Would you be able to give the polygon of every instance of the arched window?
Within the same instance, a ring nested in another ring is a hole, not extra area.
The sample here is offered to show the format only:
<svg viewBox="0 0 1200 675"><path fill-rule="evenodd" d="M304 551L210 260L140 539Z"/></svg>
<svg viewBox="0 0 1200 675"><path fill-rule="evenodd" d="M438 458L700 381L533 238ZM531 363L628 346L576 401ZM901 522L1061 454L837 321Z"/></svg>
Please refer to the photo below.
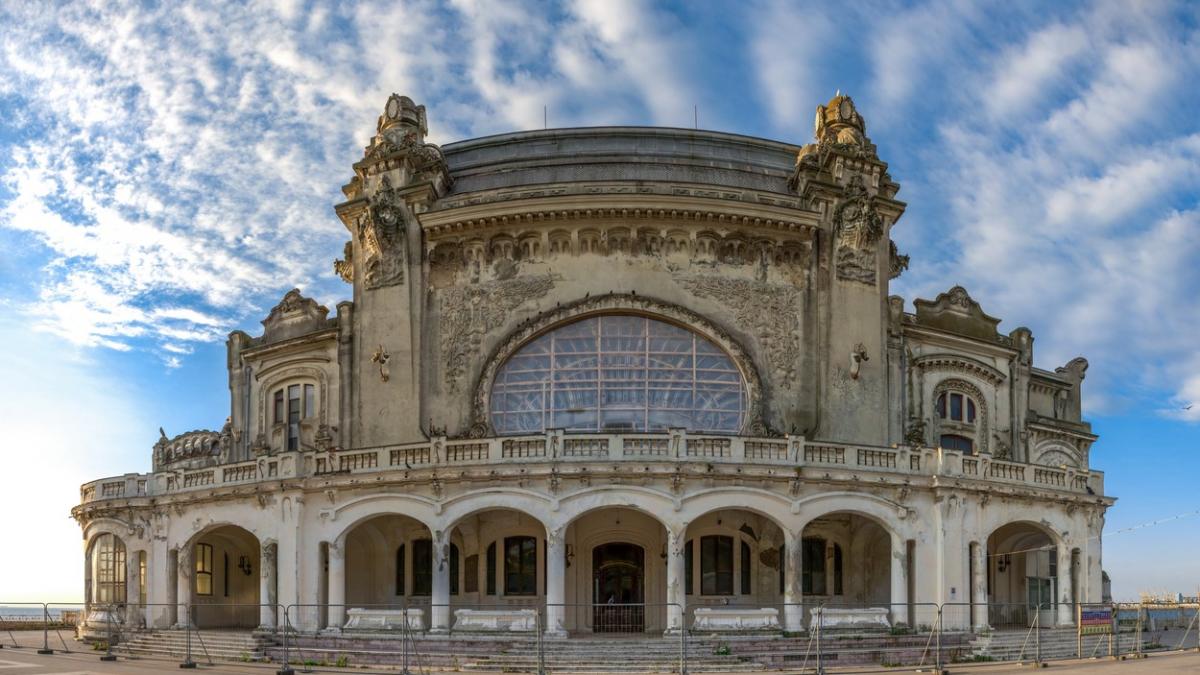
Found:
<svg viewBox="0 0 1200 675"><path fill-rule="evenodd" d="M747 542L743 541L740 544L740 594L747 595L751 594L752 590L751 559L751 548Z"/></svg>
<svg viewBox="0 0 1200 675"><path fill-rule="evenodd" d="M486 595L496 595L496 584L497 558L496 543L492 542L486 549L486 553L485 572L486 576L485 581L485 591Z"/></svg>
<svg viewBox="0 0 1200 675"><path fill-rule="evenodd" d="M97 603L124 603L126 599L126 550L122 541L112 534L106 533L98 536L93 544L91 561L93 584L91 601Z"/></svg>
<svg viewBox="0 0 1200 675"><path fill-rule="evenodd" d="M966 454L973 454L973 441L967 437L955 434L942 434L940 438L940 446L945 449L961 451Z"/></svg>
<svg viewBox="0 0 1200 675"><path fill-rule="evenodd" d="M455 544L451 543L449 549L449 589L450 595L459 595L459 549Z"/></svg>
<svg viewBox="0 0 1200 675"><path fill-rule="evenodd" d="M197 595L210 597L213 593L213 547L206 543L197 543L194 549L196 578L195 582Z"/></svg>
<svg viewBox="0 0 1200 675"><path fill-rule="evenodd" d="M684 327L637 315L600 315L559 326L523 345L503 363L496 375L491 394L491 419L494 430L501 435L539 433L551 427L581 432L640 432L682 428L697 432L736 433L742 428L748 403L743 375L728 355L716 344Z"/></svg>

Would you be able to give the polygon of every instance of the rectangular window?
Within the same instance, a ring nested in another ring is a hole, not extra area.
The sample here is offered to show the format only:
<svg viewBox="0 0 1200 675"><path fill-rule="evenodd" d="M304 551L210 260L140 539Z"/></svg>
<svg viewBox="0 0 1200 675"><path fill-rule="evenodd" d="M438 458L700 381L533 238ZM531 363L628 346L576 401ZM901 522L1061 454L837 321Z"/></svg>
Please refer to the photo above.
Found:
<svg viewBox="0 0 1200 675"><path fill-rule="evenodd" d="M145 551L138 551L138 575L139 597L139 604L144 606L146 602L147 560Z"/></svg>
<svg viewBox="0 0 1200 675"><path fill-rule="evenodd" d="M474 554L466 557L465 564L466 573L464 576L464 589L465 593L477 593L479 589L478 577L479 575L478 555Z"/></svg>
<svg viewBox="0 0 1200 675"><path fill-rule="evenodd" d="M509 537L504 540L505 552L504 564L505 590L505 595L521 596L519 595L531 596L536 595L537 586L536 581L536 568L537 564L536 549L536 539L532 537Z"/></svg>
<svg viewBox="0 0 1200 675"><path fill-rule="evenodd" d="M743 541L740 548L741 555L740 556L740 592L744 595L749 595L752 591L751 585L752 581L751 568L751 550L749 545Z"/></svg>
<svg viewBox="0 0 1200 675"><path fill-rule="evenodd" d="M315 387L311 384L304 384L304 416L306 419L316 417L317 413L315 402Z"/></svg>
<svg viewBox="0 0 1200 675"><path fill-rule="evenodd" d="M405 572L406 556L405 547L402 543L397 549L396 556L395 581L395 596L405 596Z"/></svg>
<svg viewBox="0 0 1200 675"><path fill-rule="evenodd" d="M284 393L283 389L278 389L274 395L274 407L273 422L276 424L284 423Z"/></svg>
<svg viewBox="0 0 1200 675"><path fill-rule="evenodd" d="M301 416L300 385L290 385L288 388L288 410L287 451L295 451L299 449L299 424Z"/></svg>
<svg viewBox="0 0 1200 675"><path fill-rule="evenodd" d="M211 596L213 592L213 549L211 545L203 543L197 543L194 552L195 557L196 585L196 594L202 596Z"/></svg>
<svg viewBox="0 0 1200 675"><path fill-rule="evenodd" d="M412 585L412 596L430 596L432 588L432 558L433 554L432 541L428 539L413 540Z"/></svg>
<svg viewBox="0 0 1200 675"><path fill-rule="evenodd" d="M685 595L694 595L693 549L693 540L688 540L685 545L684 555L685 561Z"/></svg>
<svg viewBox="0 0 1200 675"><path fill-rule="evenodd" d="M459 595L459 552L458 547L454 544L450 544L449 557L449 591L450 595Z"/></svg>
<svg viewBox="0 0 1200 675"><path fill-rule="evenodd" d="M962 398L962 394L951 394L950 399L950 419L957 421L963 421Z"/></svg>
<svg viewBox="0 0 1200 675"><path fill-rule="evenodd" d="M497 591L496 587L497 569L497 558L496 543L492 542L487 548L486 553L485 583L486 595L496 595Z"/></svg>
<svg viewBox="0 0 1200 675"><path fill-rule="evenodd" d="M820 538L803 538L802 543L802 593L809 595L826 595L825 554L826 541Z"/></svg>
<svg viewBox="0 0 1200 675"><path fill-rule="evenodd" d="M223 593L224 597L229 597L230 593L229 584L230 586L229 559L229 555L227 552L223 554Z"/></svg>
<svg viewBox="0 0 1200 675"><path fill-rule="evenodd" d="M731 537L718 535L710 535L701 538L701 595L733 595L733 541Z"/></svg>

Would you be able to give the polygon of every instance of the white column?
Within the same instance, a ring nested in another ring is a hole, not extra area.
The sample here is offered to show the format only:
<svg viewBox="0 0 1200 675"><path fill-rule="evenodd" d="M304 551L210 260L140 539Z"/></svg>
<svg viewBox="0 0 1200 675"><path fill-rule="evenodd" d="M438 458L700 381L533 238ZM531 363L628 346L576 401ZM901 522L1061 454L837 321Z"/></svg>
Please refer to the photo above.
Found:
<svg viewBox="0 0 1200 675"><path fill-rule="evenodd" d="M328 628L337 631L341 629L345 623L345 564L343 544L336 542L329 542L327 546L328 556Z"/></svg>
<svg viewBox="0 0 1200 675"><path fill-rule="evenodd" d="M139 552L126 550L126 588L125 625L133 629L140 627L142 620L141 612L140 579Z"/></svg>
<svg viewBox="0 0 1200 675"><path fill-rule="evenodd" d="M678 528L668 529L666 584L667 620L666 633L671 634L677 634L683 628L686 609L686 592L685 583L686 579L685 558L684 552L686 541L686 526L679 526Z"/></svg>
<svg viewBox="0 0 1200 675"><path fill-rule="evenodd" d="M565 566L565 545L566 527L555 530L547 528L546 547L546 614L545 631L547 635L564 637L568 634L564 626L566 573Z"/></svg>
<svg viewBox="0 0 1200 675"><path fill-rule="evenodd" d="M260 587L259 592L260 614L259 630L273 631L276 626L276 577L277 543L272 542L261 545L260 550Z"/></svg>
<svg viewBox="0 0 1200 675"><path fill-rule="evenodd" d="M794 532L785 530L784 557L780 564L784 565L785 578L784 583L784 629L790 632L798 632L804 630L804 615L802 577L803 561L802 531Z"/></svg>
<svg viewBox="0 0 1200 675"><path fill-rule="evenodd" d="M983 544L979 542L972 542L970 552L972 563L972 577L970 581L973 589L974 601L971 610L971 626L977 630L986 628L988 624L988 613L987 584L986 586L988 560L986 554L986 550Z"/></svg>
<svg viewBox="0 0 1200 675"><path fill-rule="evenodd" d="M1069 626L1074 625L1074 607L1072 603L1073 593L1072 557L1071 548L1065 541L1057 546L1057 574L1058 598L1057 626Z"/></svg>
<svg viewBox="0 0 1200 675"><path fill-rule="evenodd" d="M894 625L901 622L908 624L910 620L908 613L908 596L907 541L898 535L892 534L891 586L890 592L891 598L892 621Z"/></svg>
<svg viewBox="0 0 1200 675"><path fill-rule="evenodd" d="M175 600L176 610L176 628L183 628L190 624L190 607L192 600L191 568L192 564L192 557L189 543L179 548L176 557L176 596Z"/></svg>
<svg viewBox="0 0 1200 675"><path fill-rule="evenodd" d="M449 631L450 602L449 585L449 546L450 532L434 531L432 550L432 568L431 619L430 628L431 632L442 633Z"/></svg>

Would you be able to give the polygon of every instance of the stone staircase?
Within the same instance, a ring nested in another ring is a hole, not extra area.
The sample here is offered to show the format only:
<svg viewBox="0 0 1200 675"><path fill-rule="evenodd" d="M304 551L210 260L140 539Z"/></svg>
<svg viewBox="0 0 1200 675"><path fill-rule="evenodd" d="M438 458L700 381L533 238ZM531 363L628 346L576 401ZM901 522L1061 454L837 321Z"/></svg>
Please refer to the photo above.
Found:
<svg viewBox="0 0 1200 675"><path fill-rule="evenodd" d="M195 630L191 632L191 650L192 660L201 663L211 661L262 661L267 648L273 644L272 637L257 635L249 631ZM187 653L188 636L181 630L155 630L126 633L114 648L114 652L132 657L140 656L183 659Z"/></svg>
<svg viewBox="0 0 1200 675"><path fill-rule="evenodd" d="M971 642L971 653L977 657L998 661L1033 661L1039 650L1043 660L1076 658L1078 653L1077 630L1069 628L1040 628L1037 635L1029 631L1004 631L977 635ZM1108 656L1108 635L1089 635L1082 638L1082 658L1094 656ZM1135 637L1131 634L1121 634L1120 639L1120 651L1125 652L1133 651ZM1036 646L1040 637L1040 647Z"/></svg>
<svg viewBox="0 0 1200 675"><path fill-rule="evenodd" d="M546 670L551 673L670 673L679 671L680 644L677 638L590 638L589 639L547 640L543 642ZM765 668L761 662L733 653L726 643L716 640L690 638L687 647L687 667L689 672L762 672ZM464 660L459 668L465 672L536 673L538 664L536 640L514 644L505 651Z"/></svg>

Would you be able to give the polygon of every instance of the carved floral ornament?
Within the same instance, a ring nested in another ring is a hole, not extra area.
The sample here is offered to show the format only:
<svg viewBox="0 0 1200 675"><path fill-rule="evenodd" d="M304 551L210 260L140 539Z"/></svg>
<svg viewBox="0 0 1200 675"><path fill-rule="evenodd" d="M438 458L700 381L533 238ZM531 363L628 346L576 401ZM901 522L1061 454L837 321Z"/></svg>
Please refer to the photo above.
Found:
<svg viewBox="0 0 1200 675"><path fill-rule="evenodd" d="M390 179L385 175L380 180L379 188L370 198L368 208L358 216L355 226L363 254L364 287L370 289L404 283L404 270L406 261L405 220L405 209L403 198L391 184ZM349 265L349 256L346 261L339 261Z"/></svg>
<svg viewBox="0 0 1200 675"><path fill-rule="evenodd" d="M846 188L845 197L835 210L833 217L836 241L836 262L838 278L875 285L876 281L876 247L885 234L884 218L878 213L859 176L855 176Z"/></svg>
<svg viewBox="0 0 1200 675"><path fill-rule="evenodd" d="M492 353L481 373L475 389L473 421L467 435L477 439L494 434L490 423L491 393L497 372L507 359L528 341L556 325L596 314L613 313L633 313L682 325L708 339L723 348L741 372L746 385L748 404L743 433L752 436L768 436L776 434L767 425L763 417L764 388L750 355L726 332L700 315L679 306L632 294L608 294L602 296L590 297L558 308L522 324L505 339Z"/></svg>

